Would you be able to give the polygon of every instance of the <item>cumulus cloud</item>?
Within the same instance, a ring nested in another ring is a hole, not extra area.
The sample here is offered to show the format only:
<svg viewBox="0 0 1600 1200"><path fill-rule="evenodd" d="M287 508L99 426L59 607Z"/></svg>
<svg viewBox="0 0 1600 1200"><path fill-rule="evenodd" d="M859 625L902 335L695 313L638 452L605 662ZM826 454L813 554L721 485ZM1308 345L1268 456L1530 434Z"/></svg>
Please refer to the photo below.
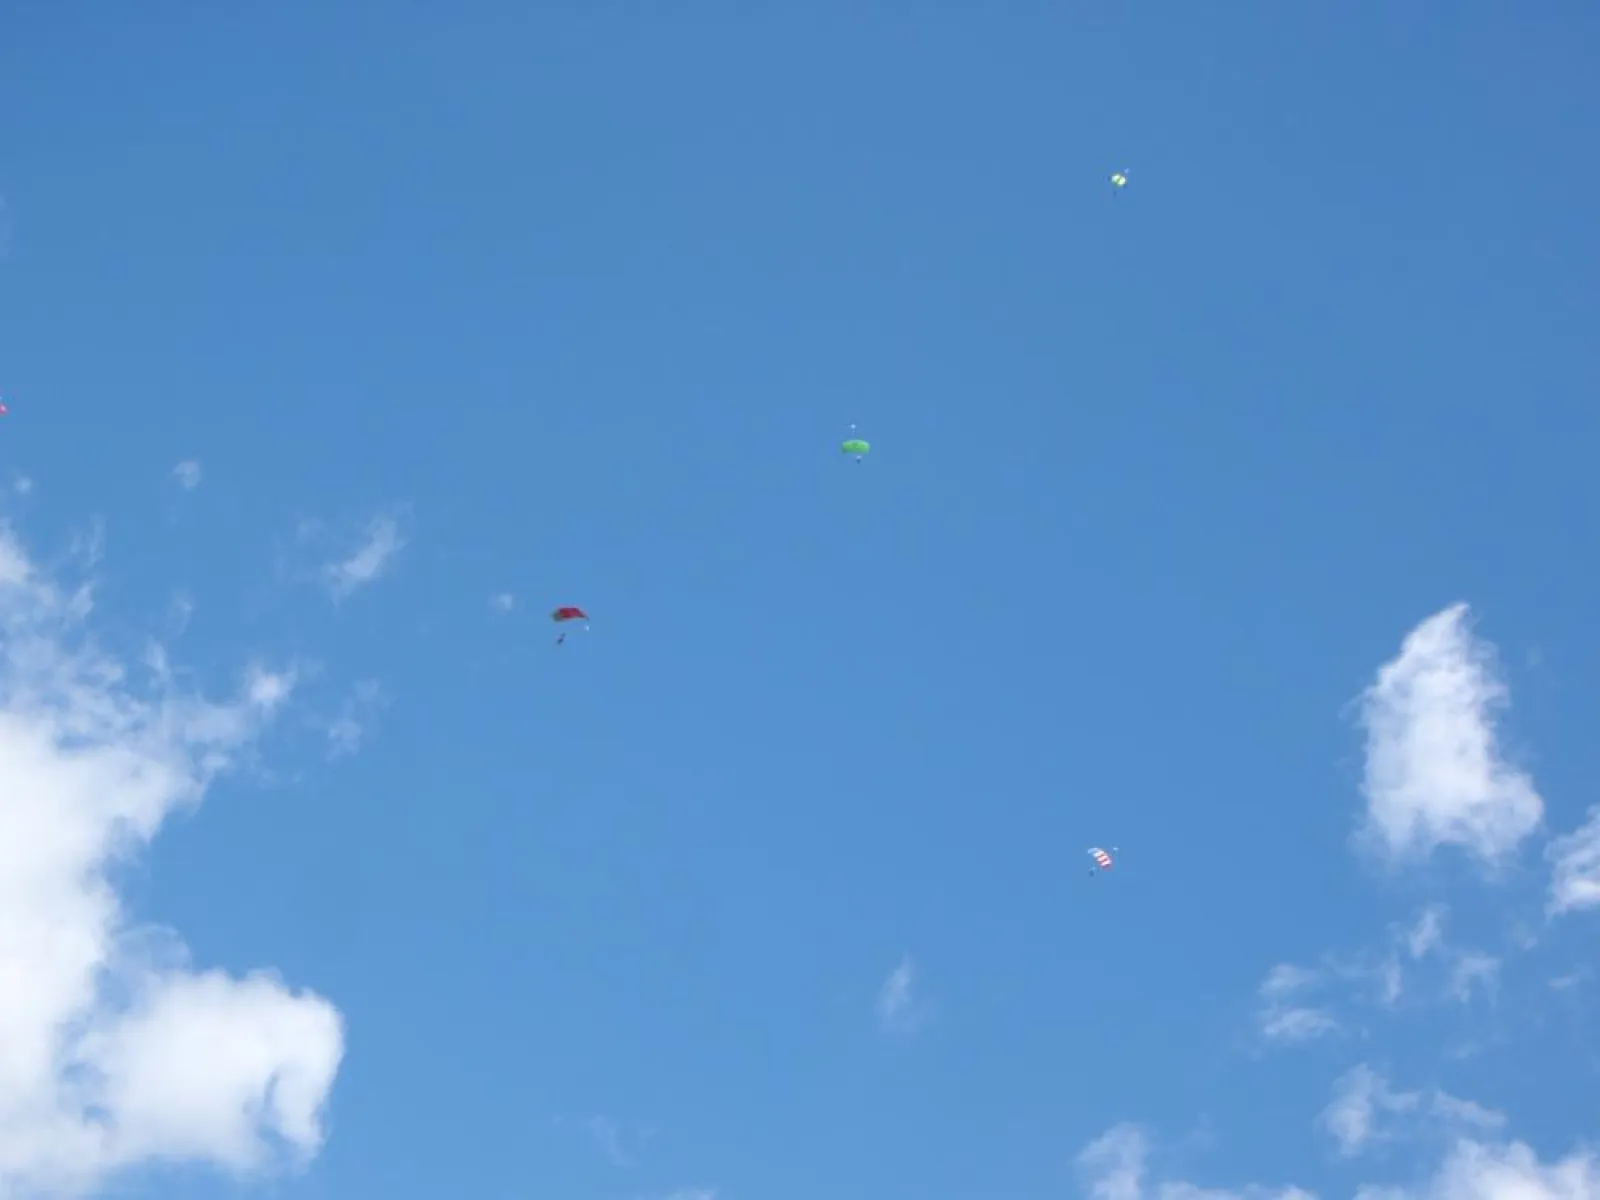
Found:
<svg viewBox="0 0 1600 1200"><path fill-rule="evenodd" d="M914 962L907 956L901 960L885 979L878 992L876 1007L880 1024L886 1030L905 1033L915 1031L926 1022L928 1015L927 1007L917 992L918 976Z"/></svg>
<svg viewBox="0 0 1600 1200"><path fill-rule="evenodd" d="M133 925L110 882L113 866L151 841L172 811L199 803L213 779L236 764L293 688L292 677L257 668L247 673L235 697L222 703L174 691L168 677L141 686L128 666L97 647L86 631L93 612L91 589L65 590L41 573L9 531L0 530L0 1195L86 1194L123 1169L156 1162L195 1161L241 1172L268 1166L281 1150L302 1158L316 1152L323 1137L321 1115L343 1054L342 1018L329 1002L260 973L243 978L193 969L175 939Z"/></svg>
<svg viewBox="0 0 1600 1200"><path fill-rule="evenodd" d="M1091 1200L1316 1200L1312 1194L1296 1187L1265 1188L1253 1185L1237 1189L1204 1188L1189 1182L1170 1180L1149 1183L1147 1163L1150 1151L1147 1135L1137 1125L1125 1123L1112 1128L1082 1150L1075 1161L1085 1194Z"/></svg>
<svg viewBox="0 0 1600 1200"><path fill-rule="evenodd" d="M1418 1186L1365 1186L1358 1191L1356 1200L1600 1200L1600 1164L1591 1153L1578 1151L1553 1164L1543 1164L1531 1148L1520 1142L1496 1145L1461 1138L1432 1177Z"/></svg>
<svg viewBox="0 0 1600 1200"><path fill-rule="evenodd" d="M1586 822L1575 831L1552 840L1546 851L1546 857L1553 863L1548 911L1554 915L1600 906L1600 805L1589 810Z"/></svg>
<svg viewBox="0 0 1600 1200"><path fill-rule="evenodd" d="M179 463L173 468L172 475L179 486L186 490L193 490L201 484L202 474L200 464L194 460L186 460Z"/></svg>
<svg viewBox="0 0 1600 1200"><path fill-rule="evenodd" d="M1495 719L1508 702L1508 691L1496 673L1492 646L1473 636L1465 604L1454 605L1421 622L1405 639L1398 657L1382 666L1363 698L1362 718L1368 740L1364 789L1367 805L1361 840L1398 858L1426 855L1441 846L1452 845L1493 863L1515 849L1543 820L1543 802L1529 776L1506 761L1499 747Z"/></svg>
<svg viewBox="0 0 1600 1200"><path fill-rule="evenodd" d="M1333 1138L1342 1156L1352 1157L1377 1144L1442 1128L1459 1130L1463 1125L1479 1129L1496 1129L1504 1125L1504 1115L1436 1089L1429 1091L1396 1091L1384 1075L1368 1064L1359 1064L1335 1082L1333 1098L1319 1116L1318 1125Z"/></svg>
<svg viewBox="0 0 1600 1200"><path fill-rule="evenodd" d="M379 578L405 544L396 520L387 515L372 520L367 526L361 544L348 556L326 567L323 574L335 598L342 599Z"/></svg>

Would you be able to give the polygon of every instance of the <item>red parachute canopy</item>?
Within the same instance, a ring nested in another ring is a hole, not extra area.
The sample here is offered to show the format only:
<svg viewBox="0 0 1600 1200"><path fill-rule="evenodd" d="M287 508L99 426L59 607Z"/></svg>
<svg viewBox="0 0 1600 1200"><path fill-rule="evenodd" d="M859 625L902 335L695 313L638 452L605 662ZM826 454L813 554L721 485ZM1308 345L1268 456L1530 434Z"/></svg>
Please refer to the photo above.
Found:
<svg viewBox="0 0 1600 1200"><path fill-rule="evenodd" d="M563 606L555 609L552 613L552 621L561 622L576 619L589 620L588 615L581 608L574 606Z"/></svg>

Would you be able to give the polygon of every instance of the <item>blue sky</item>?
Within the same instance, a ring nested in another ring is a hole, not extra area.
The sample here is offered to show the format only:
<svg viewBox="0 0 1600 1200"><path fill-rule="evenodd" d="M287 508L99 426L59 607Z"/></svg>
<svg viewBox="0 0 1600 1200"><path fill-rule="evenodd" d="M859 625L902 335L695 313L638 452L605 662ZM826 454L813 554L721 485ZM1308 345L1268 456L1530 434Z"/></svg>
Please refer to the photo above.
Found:
<svg viewBox="0 0 1600 1200"><path fill-rule="evenodd" d="M0 24L0 397L0 617L0 896L0 1182L21 1194L643 1200L1306 1196L1597 1197L1593 942L1600 878L1594 553L1600 89L1592 77L1600 20L1590 5L1103 5L317 5L294 0L251 15L152 3L79 21L39 7ZM554 647L554 605L583 604L593 624ZM1092 844L1120 847L1113 873L1087 876ZM859 466L836 449L855 425L874 450Z"/></svg>

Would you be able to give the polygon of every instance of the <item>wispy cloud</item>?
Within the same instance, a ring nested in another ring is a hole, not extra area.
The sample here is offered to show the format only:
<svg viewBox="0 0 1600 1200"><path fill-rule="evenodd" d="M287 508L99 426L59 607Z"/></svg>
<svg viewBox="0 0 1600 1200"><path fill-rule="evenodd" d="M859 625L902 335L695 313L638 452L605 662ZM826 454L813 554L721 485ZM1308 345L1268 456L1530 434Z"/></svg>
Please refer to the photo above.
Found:
<svg viewBox="0 0 1600 1200"><path fill-rule="evenodd" d="M177 484L185 490L193 490L199 486L202 480L202 471L199 463L194 460L186 460L179 463L173 468L172 475Z"/></svg>
<svg viewBox="0 0 1600 1200"><path fill-rule="evenodd" d="M1407 636L1397 657L1383 666L1363 697L1362 718L1368 739L1364 791L1368 806L1358 840L1395 858L1422 856L1441 846L1453 845L1492 863L1504 857L1541 824L1544 805L1529 776L1506 761L1499 747L1495 719L1508 702L1508 690L1496 674L1492 646L1476 638L1469 625L1467 605L1457 603L1422 622Z"/></svg>
<svg viewBox="0 0 1600 1200"><path fill-rule="evenodd" d="M271 1165L276 1146L299 1156L314 1155L322 1141L321 1112L343 1054L342 1018L332 1004L312 994L292 991L269 976L193 970L173 937L130 926L109 873L112 860L153 840L172 810L200 803L214 778L240 763L267 722L292 697L293 677L257 667L247 673L234 697L220 702L175 690L169 674L145 685L136 667L94 650L85 625L94 614L87 587L61 589L10 534L0 530L0 894L0 977L28 982L6 990L0 1011L0 1194L33 1195L95 1192L123 1169L164 1162L206 1162L242 1172Z"/></svg>
<svg viewBox="0 0 1600 1200"><path fill-rule="evenodd" d="M1411 959L1421 959L1440 947L1443 937L1443 928L1446 911L1443 905L1431 904L1422 911L1416 922L1405 935L1405 946Z"/></svg>
<svg viewBox="0 0 1600 1200"><path fill-rule="evenodd" d="M166 636L170 638L180 638L187 630L195 612L195 604L191 596L179 588L173 592L170 598L164 624Z"/></svg>
<svg viewBox="0 0 1600 1200"><path fill-rule="evenodd" d="M1385 942L1372 950L1350 954L1324 954L1314 967L1283 963L1271 969L1257 991L1256 1028L1264 1042L1281 1046L1301 1044L1347 1030L1353 1008L1392 1010L1402 1006L1452 1000L1465 1003L1478 995L1495 997L1501 963L1495 955L1451 945L1446 936L1447 907L1430 903L1412 921L1390 925Z"/></svg>
<svg viewBox="0 0 1600 1200"><path fill-rule="evenodd" d="M1554 1162L1542 1162L1535 1150L1522 1142L1483 1141L1463 1133L1474 1128L1481 1133L1500 1125L1500 1115L1448 1097L1437 1106L1419 1094L1417 1104L1407 1111L1427 1113L1437 1120L1437 1131L1456 1130L1444 1159L1430 1177L1414 1185L1363 1185L1356 1191L1355 1200L1593 1200L1600 1195L1600 1156L1582 1149ZM1083 1149L1074 1162L1087 1200L1317 1200L1315 1194L1295 1186L1207 1187L1186 1181L1160 1177L1150 1168L1151 1148L1147 1135L1135 1124L1118 1124ZM1468 1104L1469 1112L1452 1111L1452 1104Z"/></svg>
<svg viewBox="0 0 1600 1200"><path fill-rule="evenodd" d="M623 1167L632 1166L632 1159L623 1146L622 1133L616 1122L605 1116L593 1116L585 1124L586 1131L605 1157L615 1166Z"/></svg>
<svg viewBox="0 0 1600 1200"><path fill-rule="evenodd" d="M1439 999L1438 981L1443 978L1442 996L1464 1003L1480 993L1494 998L1501 964L1497 957L1484 952L1452 945L1445 936L1445 924L1448 911L1445 905L1436 903L1426 906L1412 925L1399 929L1394 936L1395 946L1384 966L1388 979L1384 1000L1391 1006L1400 1002L1405 977L1409 973L1424 973L1424 978L1430 981L1428 994Z"/></svg>
<svg viewBox="0 0 1600 1200"><path fill-rule="evenodd" d="M1146 1137L1140 1129L1130 1123L1113 1127L1079 1152L1076 1162L1080 1173L1084 1177L1091 1200L1140 1200L1144 1193L1145 1162L1147 1154Z"/></svg>
<svg viewBox="0 0 1600 1200"><path fill-rule="evenodd" d="M1548 910L1552 916L1600 906L1600 805L1589 809L1586 822L1576 830L1552 840L1546 850L1546 857L1553 863Z"/></svg>
<svg viewBox="0 0 1600 1200"><path fill-rule="evenodd" d="M1450 996L1461 1003L1468 1003L1476 995L1482 994L1492 1003L1497 995L1502 964L1497 957L1482 952L1468 951L1455 955L1450 969L1447 991Z"/></svg>
<svg viewBox="0 0 1600 1200"><path fill-rule="evenodd" d="M1324 972L1287 964L1281 964L1271 969L1259 988L1257 1022L1259 1033L1267 1042L1281 1045L1304 1043L1338 1032L1341 1024L1327 1008L1311 1002L1311 995L1326 981Z"/></svg>
<svg viewBox="0 0 1600 1200"><path fill-rule="evenodd" d="M379 578L405 544L396 520L390 516L381 516L372 520L367 527L361 543L351 554L325 568L325 577L335 598L342 599Z"/></svg>
<svg viewBox="0 0 1600 1200"><path fill-rule="evenodd" d="M495 612L504 614L512 611L515 605L514 596L508 592L500 592L490 597L490 606Z"/></svg>
<svg viewBox="0 0 1600 1200"><path fill-rule="evenodd" d="M375 681L368 680L356 684L342 706L339 715L329 725L327 731L329 755L334 758L345 757L356 753L376 728L380 713L386 702L382 687Z"/></svg>
<svg viewBox="0 0 1600 1200"><path fill-rule="evenodd" d="M1405 992L1408 964L1439 954L1443 943L1443 932L1446 910L1443 905L1433 904L1423 909L1413 924L1405 927L1391 927L1391 946L1376 969L1376 976L1380 982L1379 1002L1388 1008L1399 1004Z"/></svg>
<svg viewBox="0 0 1600 1200"><path fill-rule="evenodd" d="M1318 1125L1333 1138L1342 1157L1353 1157L1380 1143L1433 1131L1454 1135L1466 1129L1493 1130L1504 1126L1504 1116L1470 1101L1460 1099L1438 1089L1427 1091L1398 1091L1391 1087L1385 1075L1367 1064L1359 1064L1335 1082L1333 1099L1318 1117Z"/></svg>
<svg viewBox="0 0 1600 1200"><path fill-rule="evenodd" d="M902 959L889 974L879 989L876 1006L879 1022L884 1029L901 1033L913 1032L925 1024L929 1014L926 1002L918 995L918 977L914 961L908 956Z"/></svg>

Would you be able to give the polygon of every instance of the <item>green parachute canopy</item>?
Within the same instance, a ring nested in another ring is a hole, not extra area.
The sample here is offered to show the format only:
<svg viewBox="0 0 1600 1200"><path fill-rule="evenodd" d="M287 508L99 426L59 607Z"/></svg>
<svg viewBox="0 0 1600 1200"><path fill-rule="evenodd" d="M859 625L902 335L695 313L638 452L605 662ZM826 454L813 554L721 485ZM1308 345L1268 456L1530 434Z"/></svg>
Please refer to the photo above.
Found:
<svg viewBox="0 0 1600 1200"><path fill-rule="evenodd" d="M852 438L841 443L841 451L848 454L865 455L870 451L870 444L864 440Z"/></svg>

